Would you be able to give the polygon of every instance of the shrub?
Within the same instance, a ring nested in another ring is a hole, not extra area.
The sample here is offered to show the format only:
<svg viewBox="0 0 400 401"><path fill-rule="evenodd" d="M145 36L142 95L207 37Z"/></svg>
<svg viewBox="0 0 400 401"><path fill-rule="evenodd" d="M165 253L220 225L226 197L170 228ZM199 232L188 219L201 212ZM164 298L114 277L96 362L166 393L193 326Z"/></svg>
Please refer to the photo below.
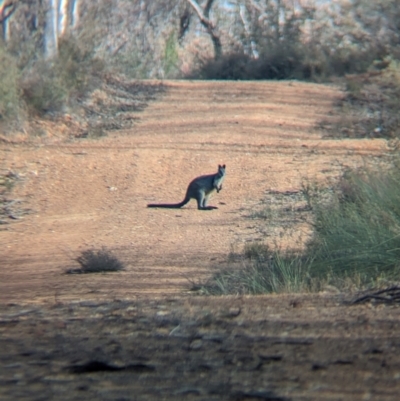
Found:
<svg viewBox="0 0 400 401"><path fill-rule="evenodd" d="M50 63L43 60L40 60L28 71L22 79L21 84L23 98L27 105L35 111L41 114L48 112L60 111L65 104L68 98L69 91L55 67L53 63Z"/></svg>
<svg viewBox="0 0 400 401"><path fill-rule="evenodd" d="M19 95L18 82L19 74L16 61L14 59L0 44L0 115L0 119L8 120L14 118L18 115L20 105L19 102Z"/></svg>
<svg viewBox="0 0 400 401"><path fill-rule="evenodd" d="M115 58L110 61L110 63L115 70L120 72L124 75L131 79L144 79L149 78L150 65L150 56L149 54L142 56L138 52L132 51L116 55Z"/></svg>
<svg viewBox="0 0 400 401"><path fill-rule="evenodd" d="M122 262L107 249L104 247L99 250L93 250L91 249L82 251L79 257L75 259L79 264L82 267L78 269L71 269L67 270L67 274L85 273L89 273L112 272L119 271L124 269Z"/></svg>
<svg viewBox="0 0 400 401"><path fill-rule="evenodd" d="M55 112L60 111L74 100L83 97L91 87L93 82L93 78L102 71L104 66L99 60L94 57L93 49L85 46L72 37L67 37L59 40L59 51L57 56L51 60L40 59L35 62L28 68L24 72L21 82L23 97L26 103L38 113Z"/></svg>
<svg viewBox="0 0 400 401"><path fill-rule="evenodd" d="M76 97L81 97L90 89L95 85L94 78L100 75L104 69L104 65L103 61L96 57L94 45L90 42L88 44L73 36L67 36L60 39L58 55L55 61L55 67L59 75L63 80L70 93Z"/></svg>
<svg viewBox="0 0 400 401"><path fill-rule="evenodd" d="M267 54L261 55L258 59L254 59L243 53L233 53L222 56L216 59L207 59L201 63L197 70L190 74L189 78L200 79L239 80L265 80L274 79L279 80L284 79L305 78L302 69L301 61L302 59L294 50L286 51L283 48L278 50L269 52Z"/></svg>

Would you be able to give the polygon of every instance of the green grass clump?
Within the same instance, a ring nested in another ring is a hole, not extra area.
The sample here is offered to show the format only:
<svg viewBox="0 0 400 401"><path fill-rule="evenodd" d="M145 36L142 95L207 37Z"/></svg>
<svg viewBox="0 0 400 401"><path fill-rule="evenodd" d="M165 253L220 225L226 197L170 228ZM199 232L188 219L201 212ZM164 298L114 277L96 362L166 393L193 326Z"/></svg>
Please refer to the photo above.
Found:
<svg viewBox="0 0 400 401"><path fill-rule="evenodd" d="M306 291L309 287L309 273L307 267L311 264L300 255L295 253L279 251L272 251L267 245L258 243L246 244L243 255L242 266L240 269L225 269L217 273L206 283L201 287L201 291L206 294L213 295L242 294L259 294L268 293L297 292Z"/></svg>
<svg viewBox="0 0 400 401"><path fill-rule="evenodd" d="M306 252L313 255L312 274L316 276L325 276L329 274L333 277L342 277L356 275L366 284L372 283L381 276L390 279L398 279L400 271L400 168L396 164L389 172L369 172L363 173L355 171L347 172L341 180L329 203L321 203L318 198L311 200L315 214L314 238L308 245Z"/></svg>

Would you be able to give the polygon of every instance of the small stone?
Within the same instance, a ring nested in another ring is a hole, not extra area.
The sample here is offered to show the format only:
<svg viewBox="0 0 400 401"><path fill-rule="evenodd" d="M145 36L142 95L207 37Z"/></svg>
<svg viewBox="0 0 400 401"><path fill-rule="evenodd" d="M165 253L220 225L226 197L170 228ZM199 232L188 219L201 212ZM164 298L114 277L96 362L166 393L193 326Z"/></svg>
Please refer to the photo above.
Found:
<svg viewBox="0 0 400 401"><path fill-rule="evenodd" d="M239 307L231 307L228 312L228 316L234 317L238 316L241 312L241 308Z"/></svg>
<svg viewBox="0 0 400 401"><path fill-rule="evenodd" d="M189 347L192 350L198 350L202 347L203 343L202 340L198 339L197 339L193 341L192 342Z"/></svg>

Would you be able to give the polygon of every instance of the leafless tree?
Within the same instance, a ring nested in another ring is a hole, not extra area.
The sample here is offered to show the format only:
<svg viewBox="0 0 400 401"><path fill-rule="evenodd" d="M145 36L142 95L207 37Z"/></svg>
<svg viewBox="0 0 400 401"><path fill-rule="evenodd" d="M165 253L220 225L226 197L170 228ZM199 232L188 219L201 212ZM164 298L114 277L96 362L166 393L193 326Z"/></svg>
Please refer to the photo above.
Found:
<svg viewBox="0 0 400 401"><path fill-rule="evenodd" d="M44 50L45 57L50 58L56 55L58 50L58 41L60 37L64 35L69 28L73 29L77 27L79 19L79 10L80 0L45 0L44 3L46 19L45 17L44 40L45 49Z"/></svg>
<svg viewBox="0 0 400 401"><path fill-rule="evenodd" d="M259 56L258 48L257 50L257 45L253 37L249 19L247 17L246 9L245 5L243 3L239 4L239 12L240 18L243 24L245 35L247 39L250 43L252 57L257 60Z"/></svg>
<svg viewBox="0 0 400 401"><path fill-rule="evenodd" d="M211 21L210 16L210 11L213 4L215 0L207 0L203 8L200 7L199 3L195 0L186 0L192 7L196 13L201 23L205 28L207 32L210 36L213 44L214 50L214 54L216 59L222 55L222 47L219 30L217 26Z"/></svg>
<svg viewBox="0 0 400 401"><path fill-rule="evenodd" d="M57 0L45 0L45 14L46 14L44 34L44 53L46 58L50 58L55 56L58 51L58 13Z"/></svg>

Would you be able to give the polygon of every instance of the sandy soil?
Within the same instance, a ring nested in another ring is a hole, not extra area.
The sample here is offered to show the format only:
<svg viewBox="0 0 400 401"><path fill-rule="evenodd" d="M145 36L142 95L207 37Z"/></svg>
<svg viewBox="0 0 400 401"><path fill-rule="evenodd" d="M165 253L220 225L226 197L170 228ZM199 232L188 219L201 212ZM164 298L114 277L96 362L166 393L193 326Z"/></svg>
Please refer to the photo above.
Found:
<svg viewBox="0 0 400 401"><path fill-rule="evenodd" d="M192 282L205 279L226 262L228 253L249 241L262 239L285 246L300 245L310 232L302 218L291 227L291 236L284 236L275 222L248 218L266 205L298 193L304 180L331 181L347 167L363 166L380 158L388 149L385 141L376 139L354 140L324 139L316 124L331 115L339 90L333 87L293 82L166 82L167 92L144 111L134 128L97 139L67 139L61 135L49 135L24 142L0 142L2 169L18 173L20 178L10 195L31 212L1 228L0 239L2 253L0 261L0 399L9 400L316 400L397 400L400 389L400 320L398 307L365 305L347 306L342 295L274 295L262 297L198 297L187 294ZM146 209L147 202L176 202L182 200L188 181L199 175L215 172L219 163L227 164L227 177L222 191L211 201L219 210L200 212L193 201L181 210ZM107 246L126 264L125 272L95 275L65 275L65 269L78 267L74 260L82 250Z"/></svg>

